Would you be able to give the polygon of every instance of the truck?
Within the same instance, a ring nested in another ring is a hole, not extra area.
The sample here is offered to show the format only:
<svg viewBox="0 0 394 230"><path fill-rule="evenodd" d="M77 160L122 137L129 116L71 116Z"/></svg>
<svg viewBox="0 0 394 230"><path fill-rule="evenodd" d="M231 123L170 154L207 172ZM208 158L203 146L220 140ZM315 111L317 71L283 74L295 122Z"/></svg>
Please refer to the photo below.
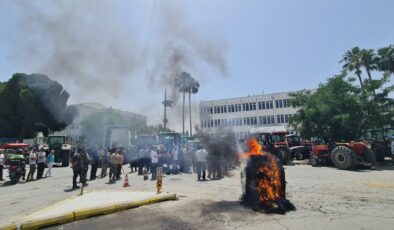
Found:
<svg viewBox="0 0 394 230"><path fill-rule="evenodd" d="M68 137L64 135L49 135L47 138L46 144L43 145L44 150L49 151L54 150L55 152L54 157L55 155L55 164L53 164L57 166L68 167L69 165L71 153L71 145L69 144Z"/></svg>

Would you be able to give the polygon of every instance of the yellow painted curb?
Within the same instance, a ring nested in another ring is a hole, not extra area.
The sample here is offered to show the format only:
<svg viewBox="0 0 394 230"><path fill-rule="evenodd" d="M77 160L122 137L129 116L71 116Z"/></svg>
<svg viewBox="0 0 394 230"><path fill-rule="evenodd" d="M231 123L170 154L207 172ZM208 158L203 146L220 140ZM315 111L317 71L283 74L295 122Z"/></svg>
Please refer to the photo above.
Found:
<svg viewBox="0 0 394 230"><path fill-rule="evenodd" d="M110 206L101 207L97 207L86 209L85 209L74 211L75 220L78 220L86 218L92 216L106 214L112 213L116 211L116 206L114 205L108 205Z"/></svg>
<svg viewBox="0 0 394 230"><path fill-rule="evenodd" d="M174 193L170 193L170 194L159 196L155 196L155 197L144 200L139 201L127 202L116 204L116 211L121 211L137 207L142 206L149 204L158 202L162 201L171 200L175 200L176 198L176 194Z"/></svg>
<svg viewBox="0 0 394 230"><path fill-rule="evenodd" d="M30 230L31 229L38 229L42 227L52 225L59 224L63 224L69 222L74 221L74 214L72 211L71 213L65 214L58 216L46 218L38 219L27 220L21 223L21 229L25 230L26 229Z"/></svg>
<svg viewBox="0 0 394 230"><path fill-rule="evenodd" d="M16 223L11 223L13 224L3 225L5 226L0 226L0 230L17 230L17 226Z"/></svg>
<svg viewBox="0 0 394 230"><path fill-rule="evenodd" d="M50 206L27 217L21 222L20 229L38 229L47 226L67 223L75 220L79 220L93 216L100 215L109 214L115 212L137 207L157 202L176 199L176 193L168 193L166 194L158 194L153 197L138 201L119 203L121 204L114 204L103 207L96 207L85 209L73 211L69 213L60 215L59 216L40 218L42 219L34 219L34 216L39 214L42 212L54 207L59 204L64 202L72 198L67 199ZM14 230L18 229L17 223L13 223L2 227L0 227L0 230Z"/></svg>

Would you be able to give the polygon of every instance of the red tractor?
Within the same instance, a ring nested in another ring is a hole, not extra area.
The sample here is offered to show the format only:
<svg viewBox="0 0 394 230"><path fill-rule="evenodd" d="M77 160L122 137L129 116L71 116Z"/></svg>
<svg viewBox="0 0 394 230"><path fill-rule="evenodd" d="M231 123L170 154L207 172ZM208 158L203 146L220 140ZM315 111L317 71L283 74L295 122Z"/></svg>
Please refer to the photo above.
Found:
<svg viewBox="0 0 394 230"><path fill-rule="evenodd" d="M293 158L290 155L290 151L288 147L287 146L285 138L286 132L286 131L279 130L274 127L258 127L260 128L255 128L250 131L251 135L255 137L263 147L263 150L271 153L277 157L280 160L281 164L285 165L289 162L287 161L292 161Z"/></svg>
<svg viewBox="0 0 394 230"><path fill-rule="evenodd" d="M310 164L315 167L324 164L334 164L337 168L345 170L351 170L355 169L359 166L367 169L371 168L374 164L376 160L375 155L363 142L350 142L346 143L333 143L321 145L314 145L312 148L312 154L310 158Z"/></svg>

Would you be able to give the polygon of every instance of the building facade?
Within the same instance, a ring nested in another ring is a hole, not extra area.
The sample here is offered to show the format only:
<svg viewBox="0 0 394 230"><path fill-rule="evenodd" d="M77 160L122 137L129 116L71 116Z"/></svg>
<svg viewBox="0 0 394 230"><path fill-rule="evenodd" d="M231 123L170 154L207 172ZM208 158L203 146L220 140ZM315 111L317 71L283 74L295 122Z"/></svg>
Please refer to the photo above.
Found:
<svg viewBox="0 0 394 230"><path fill-rule="evenodd" d="M215 133L224 129L232 130L238 138L243 138L247 136L252 128L259 127L284 126L289 132L293 131L288 125L290 117L296 113L298 109L291 106L289 92L284 92L282 93L277 93L251 96L236 98L207 101L200 102L199 110L200 114L200 127L204 133Z"/></svg>
<svg viewBox="0 0 394 230"><path fill-rule="evenodd" d="M142 115L126 111L119 110L111 108L108 108L101 104L97 103L84 103L75 105L77 109L77 114L72 123L63 130L54 134L61 135L65 135L69 137L70 141L73 145L77 143L81 137L82 123L85 118L96 112L114 111L120 114L127 119L129 119L131 124L133 123L146 126L147 122L147 117Z"/></svg>

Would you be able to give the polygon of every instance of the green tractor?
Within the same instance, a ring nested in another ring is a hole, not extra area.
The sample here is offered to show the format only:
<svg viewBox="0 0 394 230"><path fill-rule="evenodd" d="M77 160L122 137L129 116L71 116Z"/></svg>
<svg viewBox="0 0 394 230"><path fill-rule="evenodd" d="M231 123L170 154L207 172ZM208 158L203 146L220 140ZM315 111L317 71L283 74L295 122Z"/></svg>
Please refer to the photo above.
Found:
<svg viewBox="0 0 394 230"><path fill-rule="evenodd" d="M54 157L55 155L55 165L61 166L64 167L68 167L69 165L70 158L71 152L71 146L72 145L68 144L68 140L67 136L61 135L51 135L47 137L47 143L48 144L44 145L44 150L50 150L48 151L54 150L55 152Z"/></svg>
<svg viewBox="0 0 394 230"><path fill-rule="evenodd" d="M375 153L376 157L376 161L384 161L386 156L387 157L391 157L392 156L391 147L391 139L390 139L394 134L394 128L386 128L382 129L370 129L365 131L364 134L361 139L365 142L367 143L371 150Z"/></svg>

